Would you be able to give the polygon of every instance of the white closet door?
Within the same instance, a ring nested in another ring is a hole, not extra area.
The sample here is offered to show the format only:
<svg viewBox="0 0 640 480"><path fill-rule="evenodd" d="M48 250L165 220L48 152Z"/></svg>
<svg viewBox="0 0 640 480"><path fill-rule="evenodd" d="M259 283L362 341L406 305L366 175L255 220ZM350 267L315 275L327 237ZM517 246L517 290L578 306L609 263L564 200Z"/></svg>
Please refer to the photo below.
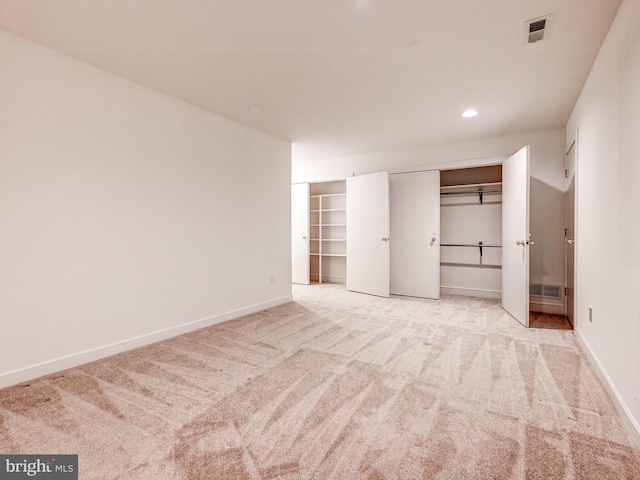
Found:
<svg viewBox="0 0 640 480"><path fill-rule="evenodd" d="M529 147L528 145L503 162L502 202L502 305L504 309L525 326L529 327L529 215L530 211L529 200L530 183L529 174Z"/></svg>
<svg viewBox="0 0 640 480"><path fill-rule="evenodd" d="M293 184L291 190L291 209L292 259L292 282L300 284L309 284L310 280L309 217L309 183Z"/></svg>
<svg viewBox="0 0 640 480"><path fill-rule="evenodd" d="M576 155L577 149L575 140L565 157L566 176L565 207L565 310L565 314L573 327L576 328L574 311L575 299L575 207L576 167L577 159Z"/></svg>
<svg viewBox="0 0 640 480"><path fill-rule="evenodd" d="M385 297L389 297L389 180L387 172L378 173L347 178L346 182L347 200L347 289L353 291Z"/></svg>
<svg viewBox="0 0 640 480"><path fill-rule="evenodd" d="M390 231L392 239L390 243L390 257L391 263L390 288L391 294L437 299L440 295L440 250L439 246L440 218L440 171L426 171L402 174L390 175Z"/></svg>

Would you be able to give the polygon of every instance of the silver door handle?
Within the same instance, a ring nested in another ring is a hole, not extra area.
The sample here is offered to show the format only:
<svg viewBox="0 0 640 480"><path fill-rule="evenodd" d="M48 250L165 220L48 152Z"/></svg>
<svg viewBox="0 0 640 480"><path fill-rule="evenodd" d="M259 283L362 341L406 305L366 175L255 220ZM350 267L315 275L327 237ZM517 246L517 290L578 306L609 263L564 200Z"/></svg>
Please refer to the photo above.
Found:
<svg viewBox="0 0 640 480"><path fill-rule="evenodd" d="M531 246L535 245L535 242L533 241L527 241L523 240L521 241L516 241L516 245L523 246L527 246L527 245Z"/></svg>
<svg viewBox="0 0 640 480"><path fill-rule="evenodd" d="M575 244L575 241L570 239L566 239L566 244L571 246Z"/></svg>
<svg viewBox="0 0 640 480"><path fill-rule="evenodd" d="M431 241L435 242L437 239L437 238L435 235L431 237Z"/></svg>
<svg viewBox="0 0 640 480"><path fill-rule="evenodd" d="M303 236L302 239L306 240L307 238L307 236Z"/></svg>
<svg viewBox="0 0 640 480"><path fill-rule="evenodd" d="M384 237L383 236L382 241L388 242L390 239L389 237Z"/></svg>

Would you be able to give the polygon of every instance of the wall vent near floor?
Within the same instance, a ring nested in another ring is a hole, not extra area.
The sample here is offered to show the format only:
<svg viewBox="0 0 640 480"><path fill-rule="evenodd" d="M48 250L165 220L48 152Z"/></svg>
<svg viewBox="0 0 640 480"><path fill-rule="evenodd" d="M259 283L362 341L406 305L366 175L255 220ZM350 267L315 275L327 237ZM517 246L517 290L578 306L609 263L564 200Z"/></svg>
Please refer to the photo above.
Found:
<svg viewBox="0 0 640 480"><path fill-rule="evenodd" d="M561 286L557 285L551 285L541 284L530 284L530 295L545 297L560 299L561 297Z"/></svg>

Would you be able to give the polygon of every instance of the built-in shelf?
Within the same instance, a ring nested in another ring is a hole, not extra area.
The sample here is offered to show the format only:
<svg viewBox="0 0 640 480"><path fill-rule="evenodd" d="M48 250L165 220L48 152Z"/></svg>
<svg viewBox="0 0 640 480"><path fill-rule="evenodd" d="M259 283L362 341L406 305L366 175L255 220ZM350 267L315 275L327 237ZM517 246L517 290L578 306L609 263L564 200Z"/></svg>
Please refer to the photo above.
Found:
<svg viewBox="0 0 640 480"><path fill-rule="evenodd" d="M324 281L334 281L339 278L344 280L346 269L346 212L346 182L329 182L318 184L312 184L312 189L310 197L310 220L312 248L311 256L315 259L312 263L312 275L320 284Z"/></svg>
<svg viewBox="0 0 640 480"><path fill-rule="evenodd" d="M497 188L502 186L502 182L489 182L485 183L476 183L472 184L454 185L441 186L440 189L446 191L458 189L458 190L462 189L485 188L490 188L494 187Z"/></svg>
<svg viewBox="0 0 640 480"><path fill-rule="evenodd" d="M331 197L345 197L346 199L346 192L344 193L338 193L322 194L310 195L310 198Z"/></svg>

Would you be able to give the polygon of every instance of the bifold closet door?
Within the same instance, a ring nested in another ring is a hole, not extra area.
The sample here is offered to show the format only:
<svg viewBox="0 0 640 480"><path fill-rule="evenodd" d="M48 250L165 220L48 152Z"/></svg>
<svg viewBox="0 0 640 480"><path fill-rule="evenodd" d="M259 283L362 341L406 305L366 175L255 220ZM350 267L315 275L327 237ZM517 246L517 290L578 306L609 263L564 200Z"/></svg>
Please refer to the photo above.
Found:
<svg viewBox="0 0 640 480"><path fill-rule="evenodd" d="M347 241L347 278L346 282L348 290L385 297L389 297L389 178L386 171L372 174L346 178Z"/></svg>
<svg viewBox="0 0 640 480"><path fill-rule="evenodd" d="M309 183L302 183L291 185L291 202L292 266L292 282L300 284L310 284L309 215Z"/></svg>
<svg viewBox="0 0 640 480"><path fill-rule="evenodd" d="M437 299L440 295L440 171L425 171L390 175L390 288L391 294Z"/></svg>
<svg viewBox="0 0 640 480"><path fill-rule="evenodd" d="M529 147L527 146L503 162L502 169L502 307L521 323L525 326L529 327L529 250L530 246L529 223L530 215L529 194L530 190L529 167Z"/></svg>

